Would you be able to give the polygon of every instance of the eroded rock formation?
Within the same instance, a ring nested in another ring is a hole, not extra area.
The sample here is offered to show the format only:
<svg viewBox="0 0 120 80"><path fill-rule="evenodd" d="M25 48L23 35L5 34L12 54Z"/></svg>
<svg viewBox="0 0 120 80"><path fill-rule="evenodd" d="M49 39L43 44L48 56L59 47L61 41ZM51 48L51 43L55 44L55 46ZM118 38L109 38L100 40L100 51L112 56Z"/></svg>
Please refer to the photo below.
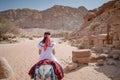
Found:
<svg viewBox="0 0 120 80"><path fill-rule="evenodd" d="M119 16L120 12L120 0L112 0L114 1L109 1L109 2L104 4L100 7L96 9L88 11L87 15L84 16L84 22L81 27L77 30L71 33L68 37L68 38L72 43L72 45L77 44L77 47L82 48L88 48L94 50L94 51L102 53L102 52L109 53L113 50L120 49L120 14Z"/></svg>

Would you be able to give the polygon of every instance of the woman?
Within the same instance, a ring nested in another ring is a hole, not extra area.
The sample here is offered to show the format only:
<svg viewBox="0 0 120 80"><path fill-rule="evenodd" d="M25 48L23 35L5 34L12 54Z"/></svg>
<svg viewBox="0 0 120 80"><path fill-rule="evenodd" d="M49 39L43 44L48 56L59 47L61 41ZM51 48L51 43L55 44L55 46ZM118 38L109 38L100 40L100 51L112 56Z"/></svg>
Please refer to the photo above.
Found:
<svg viewBox="0 0 120 80"><path fill-rule="evenodd" d="M56 61L58 64L59 62L54 55L55 55L55 48L54 50L55 42L50 40L52 39L50 38L51 36L50 32L46 32L45 31L43 40L39 43L38 48L39 48L39 52L40 58L39 56L39 61L46 59L48 59Z"/></svg>
<svg viewBox="0 0 120 80"><path fill-rule="evenodd" d="M51 41L50 34L50 32L45 32L44 34L44 38L43 39L39 44L38 46L39 50L39 56L40 54L39 61L34 65L33 65L29 72L29 74L33 79L34 73L35 75L36 66L39 66L48 64L52 65L55 73L58 79L59 80L61 80L64 76L63 70L59 63L59 62L54 55L55 55L55 48L54 50L55 42L53 41ZM38 73L37 75L39 75Z"/></svg>

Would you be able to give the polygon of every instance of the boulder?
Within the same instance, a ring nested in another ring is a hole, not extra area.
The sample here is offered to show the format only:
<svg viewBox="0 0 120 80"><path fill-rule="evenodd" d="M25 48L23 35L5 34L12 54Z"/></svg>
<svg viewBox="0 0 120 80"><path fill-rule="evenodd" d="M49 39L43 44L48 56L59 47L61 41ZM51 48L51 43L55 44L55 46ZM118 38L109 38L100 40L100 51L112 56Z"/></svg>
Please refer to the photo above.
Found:
<svg viewBox="0 0 120 80"><path fill-rule="evenodd" d="M69 71L75 70L78 66L78 64L76 63L71 63L66 66L66 70Z"/></svg>
<svg viewBox="0 0 120 80"><path fill-rule="evenodd" d="M97 59L97 65L100 66L104 65L104 60L103 59L99 59L98 61Z"/></svg>
<svg viewBox="0 0 120 80"><path fill-rule="evenodd" d="M97 56L97 60L103 59L104 61L107 57L107 55L105 54L101 54Z"/></svg>
<svg viewBox="0 0 120 80"><path fill-rule="evenodd" d="M88 12L84 17L84 21L89 21L95 18L96 16L97 15L93 12Z"/></svg>
<svg viewBox="0 0 120 80"><path fill-rule="evenodd" d="M90 57L90 62L96 62L98 57L99 56L93 53L92 54Z"/></svg>
<svg viewBox="0 0 120 80"><path fill-rule="evenodd" d="M108 53L108 58L112 58L112 55L114 55L110 53L109 55Z"/></svg>
<svg viewBox="0 0 120 80"><path fill-rule="evenodd" d="M116 50L118 49L114 50L110 53L113 58L114 59L118 59L120 55L120 50Z"/></svg>
<svg viewBox="0 0 120 80"><path fill-rule="evenodd" d="M0 57L0 79L4 79L9 78L12 74L13 73L12 70L11 66L9 65L7 61L4 57Z"/></svg>
<svg viewBox="0 0 120 80"><path fill-rule="evenodd" d="M90 62L97 62L97 60L104 60L108 57L107 56L106 54L102 54L98 55L94 53L92 53L92 55L90 57Z"/></svg>
<svg viewBox="0 0 120 80"><path fill-rule="evenodd" d="M114 54L112 55L113 59L119 59L119 54Z"/></svg>

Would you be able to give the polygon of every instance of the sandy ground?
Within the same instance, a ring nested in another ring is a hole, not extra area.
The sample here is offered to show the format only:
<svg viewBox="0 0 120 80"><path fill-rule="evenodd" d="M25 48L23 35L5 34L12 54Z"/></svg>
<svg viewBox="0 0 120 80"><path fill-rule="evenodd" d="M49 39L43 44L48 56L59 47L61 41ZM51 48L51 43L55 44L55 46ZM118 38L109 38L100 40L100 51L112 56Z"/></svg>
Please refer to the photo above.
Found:
<svg viewBox="0 0 120 80"><path fill-rule="evenodd" d="M33 40L24 39L20 39L20 42L11 44L0 44L0 57L5 57L8 61L12 68L13 68L14 74L11 78L4 80L31 80L29 74L28 76L28 72L32 65L38 61L38 57L39 57L38 53L38 49L37 44L38 46L39 41L41 41L41 39L37 39L37 38ZM110 66L106 65L102 66L97 66L93 64L89 64L91 65L82 65L77 69L74 71L67 73L65 73L65 78L64 76L63 80L120 80L120 76L119 78L120 72L120 66L116 66L112 65ZM56 42L55 50L56 48L56 55L57 59L61 62L61 64L64 69L68 62L72 62L71 61L72 50L77 50L77 48L70 46L67 42L63 42L60 44L58 43L62 41L59 40L61 39L55 38L52 39Z"/></svg>

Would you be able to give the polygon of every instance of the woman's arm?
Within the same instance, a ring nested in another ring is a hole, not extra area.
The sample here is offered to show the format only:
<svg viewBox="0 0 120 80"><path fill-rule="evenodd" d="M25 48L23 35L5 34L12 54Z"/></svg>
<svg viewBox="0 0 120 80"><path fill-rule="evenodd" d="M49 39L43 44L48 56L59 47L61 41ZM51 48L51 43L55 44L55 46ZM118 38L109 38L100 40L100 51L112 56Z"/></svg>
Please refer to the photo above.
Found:
<svg viewBox="0 0 120 80"><path fill-rule="evenodd" d="M40 56L41 53L41 50L39 48L38 52Z"/></svg>
<svg viewBox="0 0 120 80"><path fill-rule="evenodd" d="M55 56L55 49L53 49L53 53Z"/></svg>

